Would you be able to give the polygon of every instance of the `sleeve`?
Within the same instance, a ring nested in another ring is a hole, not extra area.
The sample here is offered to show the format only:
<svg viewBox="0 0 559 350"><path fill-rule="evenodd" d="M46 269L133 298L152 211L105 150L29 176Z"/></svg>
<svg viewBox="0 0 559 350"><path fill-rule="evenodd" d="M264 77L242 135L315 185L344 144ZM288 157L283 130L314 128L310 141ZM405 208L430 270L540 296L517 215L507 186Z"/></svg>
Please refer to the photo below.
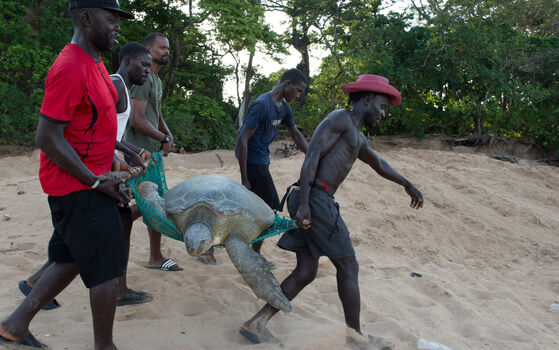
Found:
<svg viewBox="0 0 559 350"><path fill-rule="evenodd" d="M256 129L262 118L264 118L266 114L264 103L260 101L254 101L250 106L245 117L244 122L244 126L254 129Z"/></svg>
<svg viewBox="0 0 559 350"><path fill-rule="evenodd" d="M140 86L134 84L130 90L130 98L136 99L138 100L147 101L149 100L149 96L152 90L152 83L151 79L148 78L144 84Z"/></svg>
<svg viewBox="0 0 559 350"><path fill-rule="evenodd" d="M291 127L295 126L293 115L292 111L289 105L285 102L283 102L283 105L285 109L285 114L282 121L282 124L286 125L287 127Z"/></svg>
<svg viewBox="0 0 559 350"><path fill-rule="evenodd" d="M85 72L82 66L75 64L58 64L55 62L48 74L45 84L45 90L44 97L40 112L41 116L56 122L71 122L75 114L74 112L81 103L86 95L86 82Z"/></svg>

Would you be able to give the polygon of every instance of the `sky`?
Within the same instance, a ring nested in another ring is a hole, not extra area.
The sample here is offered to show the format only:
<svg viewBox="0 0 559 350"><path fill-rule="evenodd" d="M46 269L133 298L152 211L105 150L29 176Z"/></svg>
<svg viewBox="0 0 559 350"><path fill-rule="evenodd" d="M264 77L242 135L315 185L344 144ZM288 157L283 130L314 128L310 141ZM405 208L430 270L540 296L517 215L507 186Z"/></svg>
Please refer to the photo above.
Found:
<svg viewBox="0 0 559 350"><path fill-rule="evenodd" d="M262 53L257 52L253 60L253 64L256 68L257 72L266 76L283 68L295 68L300 61L300 55L293 47L289 47L289 55L280 55L282 62L279 63ZM266 21L276 33L282 33L286 30L288 17L284 13L277 11L266 13ZM315 45L310 48L310 72L311 76L317 74L322 58L326 55L326 51ZM224 83L224 98L232 100L236 106L237 103L236 83L233 75ZM400 12L406 5L409 0L396 0L394 4L381 12L387 12L391 11ZM229 56L224 56L224 63L234 65L234 60ZM241 55L242 63L246 65L249 57L248 53L245 55ZM244 79L241 83L241 94L244 87Z"/></svg>

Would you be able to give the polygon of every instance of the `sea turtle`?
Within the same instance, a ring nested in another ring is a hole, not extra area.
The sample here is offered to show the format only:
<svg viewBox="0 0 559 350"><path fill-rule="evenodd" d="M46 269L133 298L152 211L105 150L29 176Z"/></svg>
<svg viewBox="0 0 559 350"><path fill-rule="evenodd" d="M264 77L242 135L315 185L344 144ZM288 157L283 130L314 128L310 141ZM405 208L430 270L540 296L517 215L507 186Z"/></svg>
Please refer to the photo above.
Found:
<svg viewBox="0 0 559 350"><path fill-rule="evenodd" d="M258 297L263 299L275 308L287 311L291 310L291 304L282 292L278 282L272 273L266 260L249 246L250 242L274 223L275 213L263 200L239 183L225 177L214 175L202 175L187 180L174 187L161 198L157 191L158 187L154 182L145 181L136 186L136 191L158 212L172 220L178 230L183 233L185 246L189 255L198 256L204 253L213 245L224 245L232 262L247 283Z"/></svg>

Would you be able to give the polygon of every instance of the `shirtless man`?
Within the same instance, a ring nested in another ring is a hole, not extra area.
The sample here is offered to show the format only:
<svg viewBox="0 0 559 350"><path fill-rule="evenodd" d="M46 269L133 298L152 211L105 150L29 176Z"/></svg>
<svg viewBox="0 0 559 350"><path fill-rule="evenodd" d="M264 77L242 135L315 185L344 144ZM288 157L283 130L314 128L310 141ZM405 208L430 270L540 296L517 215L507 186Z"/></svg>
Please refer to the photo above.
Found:
<svg viewBox="0 0 559 350"><path fill-rule="evenodd" d="M299 229L286 232L279 241L277 246L296 253L297 263L295 270L282 282L281 287L283 292L289 300L293 299L303 288L314 280L318 267L319 257L325 255L332 261L337 271L338 293L342 303L347 329L347 343L365 347L374 346L385 346L380 338L362 336L360 325L360 296L358 282L358 265L346 225L339 213L339 208L333 196L348 174L357 158L366 163L381 176L403 186L406 192L411 198L410 208L418 209L423 206L422 194L416 187L397 172L371 149L366 138L360 131L363 126L375 127L385 115L389 105L398 105L401 101L400 93L384 77L368 74L358 76L357 81L341 86L342 90L349 94L350 109L340 109L332 112L320 123L313 135L301 170L299 182L300 187L293 190L288 197L288 209L291 216L296 222ZM270 305L266 305L242 326L239 333L255 343L276 340L266 327L267 321L279 311Z"/></svg>

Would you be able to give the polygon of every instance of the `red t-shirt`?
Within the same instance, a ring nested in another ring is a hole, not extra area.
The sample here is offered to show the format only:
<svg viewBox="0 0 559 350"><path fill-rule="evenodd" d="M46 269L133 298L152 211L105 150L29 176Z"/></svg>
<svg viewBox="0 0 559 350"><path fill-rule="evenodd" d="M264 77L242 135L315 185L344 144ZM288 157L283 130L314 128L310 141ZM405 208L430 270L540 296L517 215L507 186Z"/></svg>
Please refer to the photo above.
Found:
<svg viewBox="0 0 559 350"><path fill-rule="evenodd" d="M40 111L41 117L56 123L62 123L67 124L64 134L65 139L69 142L84 164L96 175L110 171L115 147L117 128L117 121L115 105L118 97L111 79L102 61L96 62L77 45L69 43L63 49L51 67L46 78L44 100ZM41 151L39 176L41 184L45 193L55 196L62 196L77 191L91 188L53 162Z"/></svg>

